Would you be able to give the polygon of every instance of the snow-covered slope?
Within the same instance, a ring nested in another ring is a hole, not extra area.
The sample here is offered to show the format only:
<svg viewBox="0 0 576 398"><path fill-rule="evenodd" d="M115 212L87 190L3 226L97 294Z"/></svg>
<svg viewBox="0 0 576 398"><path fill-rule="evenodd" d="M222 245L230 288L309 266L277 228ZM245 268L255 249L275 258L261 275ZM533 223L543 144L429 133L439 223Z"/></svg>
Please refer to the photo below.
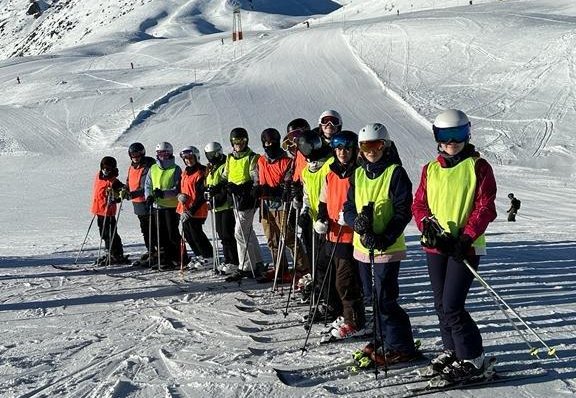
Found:
<svg viewBox="0 0 576 398"><path fill-rule="evenodd" d="M272 1L266 0L240 1L245 40L231 42L232 7L223 0L56 1L37 19L24 15L29 3L24 0L2 0L0 47L0 156L0 322L5 325L0 351L0 391L8 397L299 396L329 395L322 387L294 390L278 385L270 366L305 367L344 359L357 343L311 349L307 357L299 357L304 330L294 323L259 333L277 339L263 356L252 356L245 347L256 344L235 326L250 326L250 321L232 305L247 295L206 272L184 276L119 269L99 274L56 271L48 264L72 262L92 218L88 212L92 180L102 155L116 155L123 179L129 162L125 150L130 143L141 140L151 153L156 142L168 140L177 148L218 140L226 146L230 129L242 125L249 130L253 149L260 150L259 133L268 126L283 130L290 119L304 116L314 125L323 109L334 108L343 114L345 128L356 130L368 122L384 122L396 143L414 185L422 164L436 154L429 123L440 110L451 107L463 108L473 120L473 141L493 165L497 178L499 219L489 228L489 254L480 270L559 351L562 362L544 361L550 377L523 385L498 388L497 394L532 397L569 395L576 392L574 355L575 277L574 266L576 214L574 176L574 38L576 7L570 0L473 1L435 0ZM412 316L416 335L431 350L439 343L422 254L413 224L406 229L411 248L402 275L403 302ZM498 354L504 364L536 366L503 316L476 286L470 303L484 332L488 351ZM137 254L142 248L140 233L130 205L125 202L119 229L128 253ZM523 201L517 224L503 222L510 190ZM87 242L86 258L96 255L99 243L93 230ZM495 394L491 389L468 392L470 396L484 398ZM281 307L280 300L267 299L267 305ZM382 391L372 390L358 395L377 396ZM243 288L254 291L262 288L248 283Z"/></svg>

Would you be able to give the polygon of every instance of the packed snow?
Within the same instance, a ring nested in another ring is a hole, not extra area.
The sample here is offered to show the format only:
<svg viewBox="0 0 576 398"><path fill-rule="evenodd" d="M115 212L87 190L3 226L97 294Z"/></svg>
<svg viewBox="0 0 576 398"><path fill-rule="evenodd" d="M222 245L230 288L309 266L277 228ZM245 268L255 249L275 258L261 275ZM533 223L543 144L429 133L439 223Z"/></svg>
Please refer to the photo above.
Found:
<svg viewBox="0 0 576 398"><path fill-rule="evenodd" d="M75 271L58 270L51 265L73 264L92 219L89 210L93 177L103 156L116 156L123 180L129 165L127 146L142 141L150 154L158 141L170 141L177 149L216 140L228 147L228 132L238 125L250 131L251 147L260 152L259 132L270 126L283 131L290 120L302 116L315 125L322 110L337 109L343 116L345 128L357 131L366 123L381 122L389 129L414 185L418 182L422 165L436 154L430 123L441 110L459 107L472 118L472 141L493 166L498 184L498 219L487 229L488 255L481 261L480 274L558 354L558 360L541 348L540 359L530 355L526 344L478 283L469 294L468 307L482 331L486 352L498 357L498 366L548 370L543 377L437 396L563 397L576 394L576 183L574 129L576 122L576 5L571 0L472 1L449 0L249 1L164 0L118 1L45 1L50 6L37 18L26 14L29 0L2 1L0 82L0 201L0 322L3 326L0 347L0 396L5 397L331 397L331 387L349 388L349 396L394 396L407 390L402 386L384 387L388 380L369 373L307 387L288 387L278 381L273 369L307 368L348 361L351 352L367 343L362 340L318 346L320 326L314 325L305 356L301 352L306 334L299 319L308 309L292 305L287 318L282 315L287 293L270 294L270 287L246 279L239 286L207 271L180 273L119 266L90 271L100 243L93 227ZM410 315L415 335L428 353L440 349L440 337L419 236L413 223L407 227L408 259L401 266L401 303ZM118 228L127 252L135 259L145 249L131 205L124 202ZM240 6L244 31L243 41L231 42L233 4ZM522 201L517 223L506 222L509 191ZM275 315L238 311L236 304L276 310ZM266 259L271 261L259 223L255 227ZM533 346L542 347L532 334L524 335Z"/></svg>

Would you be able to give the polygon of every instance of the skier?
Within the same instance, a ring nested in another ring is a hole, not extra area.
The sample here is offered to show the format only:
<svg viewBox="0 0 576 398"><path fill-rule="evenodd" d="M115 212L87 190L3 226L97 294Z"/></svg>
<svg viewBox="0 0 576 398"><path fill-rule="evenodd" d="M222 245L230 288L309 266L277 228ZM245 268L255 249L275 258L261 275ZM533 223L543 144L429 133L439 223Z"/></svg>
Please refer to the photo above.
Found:
<svg viewBox="0 0 576 398"><path fill-rule="evenodd" d="M156 161L151 157L147 157L143 144L136 142L129 145L128 154L131 160L128 172L126 183L127 196L132 201L134 213L138 218L146 249L146 252L141 255L139 260L134 263L134 265L142 264L146 264L151 251L155 245L154 236L150 237L149 229L150 217L150 209L145 203L144 187L146 178L150 168ZM150 238L154 240L150 244Z"/></svg>
<svg viewBox="0 0 576 398"><path fill-rule="evenodd" d="M117 179L118 175L117 163L115 158L108 156L104 156L100 163L100 169L96 175L94 180L91 210L92 214L96 215L101 239L104 240L105 247L109 252L110 264L123 264L127 262L126 258L123 254L123 247L121 239L117 232L116 214L117 204L121 200L120 195L125 185ZM97 265L103 266L107 264L108 260L108 254L101 257L96 261Z"/></svg>
<svg viewBox="0 0 576 398"><path fill-rule="evenodd" d="M157 231L157 248L156 252L157 258L152 261L153 267L157 266L159 260L162 269L174 269L179 267L180 261L180 247L181 237L178 229L179 219L176 209L178 201L177 196L179 192L180 181L182 172L180 167L175 164L175 159L173 155L173 146L167 142L160 142L156 147L156 164L152 165L145 181L145 193L147 206L154 208L154 215L152 220L153 230Z"/></svg>
<svg viewBox="0 0 576 398"><path fill-rule="evenodd" d="M307 165L301 172L302 192L293 191L293 207L300 212L298 219L298 224L302 230L302 235L310 234L310 246L307 251L312 260L312 273L309 278L303 277L303 283L299 280L299 287L301 291L303 301L307 301L313 292L312 286L321 287L317 282L322 280L326 269L326 259L320 243L320 237L315 234L312 227L318 216L319 198L322 184L330 170L329 166L334 160L331 148L327 146L318 134L313 131L304 131L298 140L298 150L303 154L307 161ZM335 319L336 315L331 307L325 306L317 314L320 319L330 318Z"/></svg>
<svg viewBox="0 0 576 398"><path fill-rule="evenodd" d="M327 239L326 254L334 253L333 261L335 272L331 272L332 277L329 282L328 289L335 287L336 292L330 292L326 303L338 313L343 315L337 318L330 333L333 339L343 339L366 334L365 312L357 263L353 256L353 229L345 224L342 211L349 187L349 180L357 167L358 135L351 131L342 131L332 136L331 143L334 153L334 161L329 166L329 171L322 186L319 202L318 218L314 224L315 233L325 234ZM332 267L332 263L327 266Z"/></svg>
<svg viewBox="0 0 576 398"><path fill-rule="evenodd" d="M510 222L515 222L517 213L520 208L521 204L521 201L515 197L513 193L509 193L508 196L511 202L510 203L510 208L507 210L508 216L507 220Z"/></svg>
<svg viewBox="0 0 576 398"><path fill-rule="evenodd" d="M180 183L180 192L177 197L178 203L176 211L180 214L180 220L182 224L182 231L186 240L194 253L196 257L188 263L188 268L198 270L213 266L213 247L203 230L203 224L205 223L208 213L208 205L204 196L206 167L200 163L200 154L198 149L193 146L188 146L181 150L180 157L183 161L185 166Z"/></svg>
<svg viewBox="0 0 576 398"><path fill-rule="evenodd" d="M223 153L222 146L217 142L210 142L204 147L204 152L208 162L207 169L205 198L213 208L216 224L216 231L221 241L224 260L218 271L224 274L230 274L238 271L238 263L237 243L234 236L235 226L235 222L234 213L231 202L228 200L225 182L222 178L226 157Z"/></svg>
<svg viewBox="0 0 576 398"><path fill-rule="evenodd" d="M408 316L398 303L399 292L398 277L401 259L406 258L406 245L403 231L411 219L412 185L399 157L397 150L385 126L379 123L367 125L360 130L358 140L363 163L350 179L350 184L344 209L345 222L354 229L354 258L358 261L365 303L373 305L377 336L375 346L368 345L365 349L366 354L371 350L371 358L378 365L390 364L413 360L419 356L414 344L410 321ZM372 292L376 301L371 303ZM374 283L375 292L371 291Z"/></svg>
<svg viewBox="0 0 576 398"><path fill-rule="evenodd" d="M258 158L259 185L257 189L258 196L261 200L261 221L266 239L273 258L277 261L280 240L282 235L285 243L294 253L295 237L293 225L287 221L288 214L282 207L282 199L286 182L292 180L293 162L281 148L281 137L279 131L273 128L267 128L261 132L261 140L265 154ZM307 258L302 254L302 248L298 248L295 263L295 267L301 275L309 271ZM278 275L284 275L289 276L287 272L288 267L286 256L282 253ZM273 267L269 272L263 275L259 282L273 281L276 271Z"/></svg>
<svg viewBox="0 0 576 398"><path fill-rule="evenodd" d="M253 220L258 203L255 197L254 187L258 185L258 170L257 166L259 155L253 152L248 145L249 140L247 131L240 126L231 130L230 139L233 150L227 157L222 176L227 182L226 187L235 209L235 235L239 259L239 270L225 279L228 281L238 281L245 277L259 277L263 268L262 257L258 241L253 228Z"/></svg>
<svg viewBox="0 0 576 398"><path fill-rule="evenodd" d="M470 122L466 114L460 110L450 109L439 114L434 121L433 128L434 137L438 145L438 157L423 167L421 177L412 208L417 227L422 233L427 259L428 271L433 292L435 308L439 319L441 336L445 351L431 361L428 376L439 374L449 382L460 382L482 374L484 370L484 350L479 329L465 308L465 301L474 276L463 263L464 259L475 269L479 267L480 256L486 254L485 231L489 223L496 218L495 200L496 194L496 183L491 166L476 150L470 142ZM428 221L430 216L435 216L441 226L448 234L439 239Z"/></svg>

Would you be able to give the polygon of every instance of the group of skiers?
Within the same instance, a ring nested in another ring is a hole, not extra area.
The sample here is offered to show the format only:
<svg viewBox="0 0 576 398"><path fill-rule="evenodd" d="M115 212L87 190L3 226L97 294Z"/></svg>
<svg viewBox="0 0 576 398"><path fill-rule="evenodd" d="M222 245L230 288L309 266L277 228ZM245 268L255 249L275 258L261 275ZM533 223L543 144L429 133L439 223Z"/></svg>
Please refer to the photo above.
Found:
<svg viewBox="0 0 576 398"><path fill-rule="evenodd" d="M375 345L370 343L364 350L377 365L410 361L420 356L414 343L410 318L398 303L400 262L407 257L404 230L413 217L421 233L444 349L430 364L430 372L452 381L462 380L484 372L484 352L480 332L464 306L473 278L464 261L476 269L486 248L484 233L489 223L495 219L496 182L491 167L470 142L471 124L465 112L451 109L438 114L432 126L438 152L437 157L424 166L415 195L393 140L385 126L379 123L368 124L357 133L342 128L342 118L338 112L329 110L322 113L314 129L303 119L295 119L288 124L284 137L274 128L266 128L260 136L264 153L259 155L250 150L248 132L239 126L230 132L231 154L224 155L220 144L212 141L203 149L208 165L200 165L200 153L196 147L186 147L179 153L186 170L175 164L172 146L164 141L156 146L156 159L146 157L142 144L133 143L128 150L132 162L125 185L119 182L115 159L108 157L103 159L95 184L93 212L97 215L101 233L113 261L123 261L122 244L115 230L115 206L123 198L129 198L139 219L147 251L141 261L173 268L189 262L178 227L181 221L183 234L196 256L188 265L199 268L211 264L217 254L202 229L209 210L214 212L216 229L222 245L224 260L218 271L228 275L226 281L254 278L267 281L296 280L303 297L322 302L321 316L334 318L330 334L338 339L364 335L371 329L376 331ZM268 268L264 265L252 221L257 213L276 267ZM291 275L286 257L286 248L291 250L295 265ZM373 325L367 325L366 306L371 306L375 315Z"/></svg>

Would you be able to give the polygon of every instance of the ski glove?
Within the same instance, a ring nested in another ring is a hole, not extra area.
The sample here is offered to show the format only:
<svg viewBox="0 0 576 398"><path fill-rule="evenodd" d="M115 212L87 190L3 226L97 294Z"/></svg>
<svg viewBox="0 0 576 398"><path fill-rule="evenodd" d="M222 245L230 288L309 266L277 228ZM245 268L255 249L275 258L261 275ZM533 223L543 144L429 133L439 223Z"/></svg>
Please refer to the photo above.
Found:
<svg viewBox="0 0 576 398"><path fill-rule="evenodd" d="M324 220L316 220L313 225L314 231L318 234L326 234L328 231L328 222Z"/></svg>
<svg viewBox="0 0 576 398"><path fill-rule="evenodd" d="M189 200L189 196L183 193L179 193L177 196L178 201L183 204L184 204Z"/></svg>
<svg viewBox="0 0 576 398"><path fill-rule="evenodd" d="M298 226L303 229L309 228L312 221L308 211L308 209L304 209L299 216L298 221Z"/></svg>
<svg viewBox="0 0 576 398"><path fill-rule="evenodd" d="M164 198L164 191L158 188L157 188L153 190L153 196L156 198Z"/></svg>
<svg viewBox="0 0 576 398"><path fill-rule="evenodd" d="M155 200L155 199L153 195L151 195L146 198L146 202L145 202L147 207L151 207L153 204Z"/></svg>
<svg viewBox="0 0 576 398"><path fill-rule="evenodd" d="M131 199L131 195L129 191L125 186L120 192L120 198L124 200L129 200Z"/></svg>
<svg viewBox="0 0 576 398"><path fill-rule="evenodd" d="M355 219L353 228L355 232L356 232L360 235L365 235L368 230L371 229L371 225L370 218L365 212L360 212L356 217Z"/></svg>
<svg viewBox="0 0 576 398"><path fill-rule="evenodd" d="M386 238L380 235L376 235L372 233L366 233L362 235L360 241L363 246L369 249L373 248L375 250L380 251L384 251L394 242L391 242Z"/></svg>
<svg viewBox="0 0 576 398"><path fill-rule="evenodd" d="M464 234L454 241L452 256L454 257L454 259L460 262L463 262L467 255L471 247L473 242L472 238Z"/></svg>
<svg viewBox="0 0 576 398"><path fill-rule="evenodd" d="M192 218L192 213L191 215L190 211L184 211L181 215L180 219L181 223L185 223L187 221L191 218Z"/></svg>

